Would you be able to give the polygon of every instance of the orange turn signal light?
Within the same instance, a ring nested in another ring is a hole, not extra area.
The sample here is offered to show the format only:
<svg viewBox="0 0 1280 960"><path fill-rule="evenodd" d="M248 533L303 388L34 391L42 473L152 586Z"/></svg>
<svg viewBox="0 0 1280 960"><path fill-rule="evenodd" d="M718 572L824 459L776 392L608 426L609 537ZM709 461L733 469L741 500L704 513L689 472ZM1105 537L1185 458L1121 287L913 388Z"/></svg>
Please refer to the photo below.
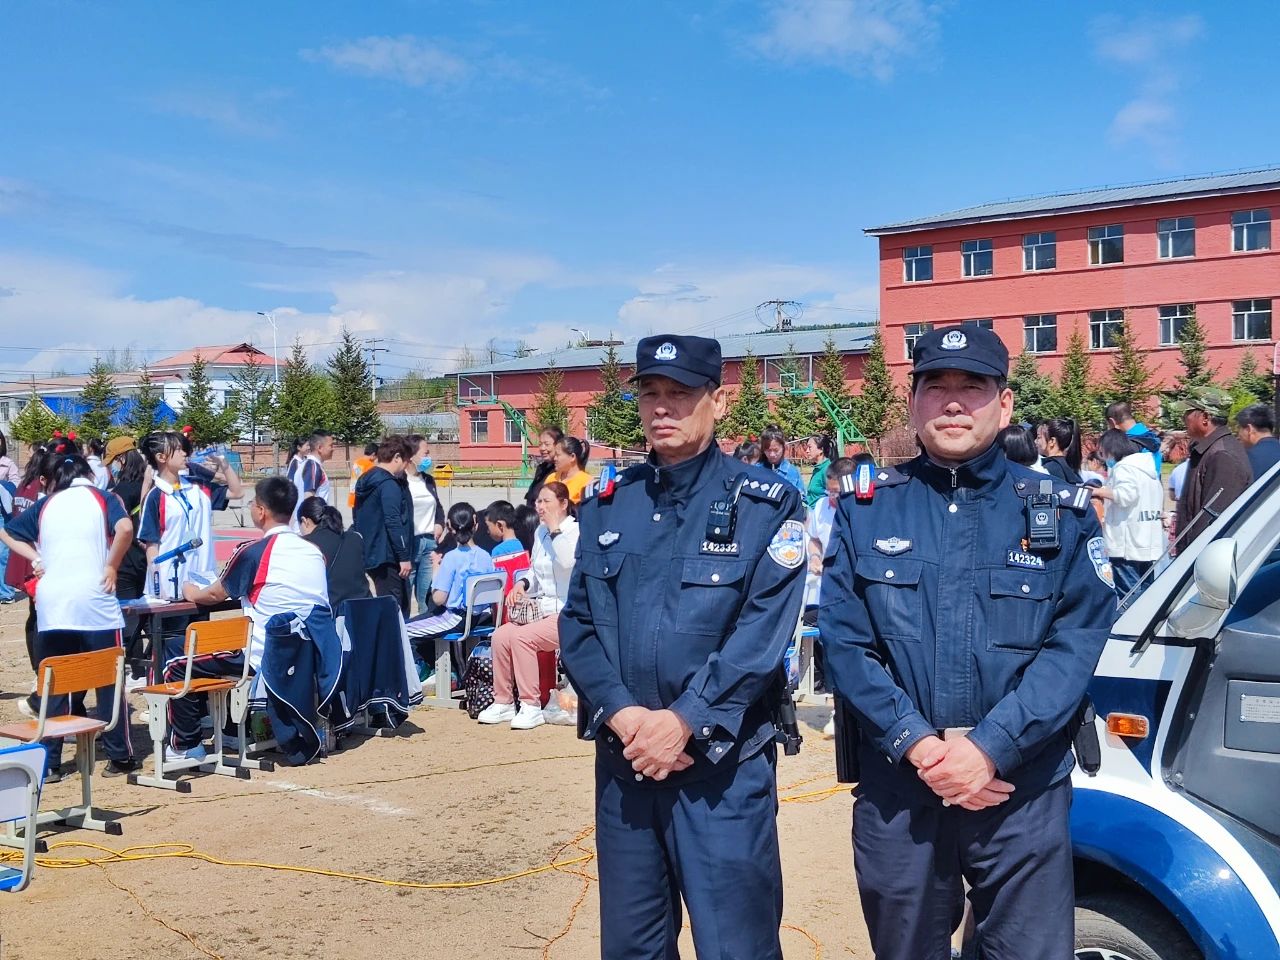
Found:
<svg viewBox="0 0 1280 960"><path fill-rule="evenodd" d="M1121 713L1109 713L1106 719L1106 724L1108 733L1119 737L1137 739L1144 739L1149 735L1150 729L1149 719L1140 715Z"/></svg>

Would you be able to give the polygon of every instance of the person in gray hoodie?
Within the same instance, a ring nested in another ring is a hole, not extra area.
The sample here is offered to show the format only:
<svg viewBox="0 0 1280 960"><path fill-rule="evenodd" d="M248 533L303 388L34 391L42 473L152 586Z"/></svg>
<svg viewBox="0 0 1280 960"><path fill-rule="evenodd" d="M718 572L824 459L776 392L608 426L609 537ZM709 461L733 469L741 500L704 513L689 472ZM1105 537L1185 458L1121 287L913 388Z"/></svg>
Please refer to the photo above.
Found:
<svg viewBox="0 0 1280 960"><path fill-rule="evenodd" d="M361 475L356 484L353 527L362 535L364 546L364 567L370 578L376 595L395 597L405 618L409 616L409 579L414 552L414 534L412 498L405 479L406 467L414 452L406 438L398 434L383 438L377 449L375 466Z"/></svg>

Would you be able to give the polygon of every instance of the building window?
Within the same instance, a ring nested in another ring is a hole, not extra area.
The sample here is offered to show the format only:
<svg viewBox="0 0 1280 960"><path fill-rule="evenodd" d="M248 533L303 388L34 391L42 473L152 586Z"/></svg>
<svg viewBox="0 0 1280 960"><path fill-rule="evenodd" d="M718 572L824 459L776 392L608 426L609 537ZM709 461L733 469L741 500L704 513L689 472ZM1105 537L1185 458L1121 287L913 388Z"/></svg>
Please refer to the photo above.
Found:
<svg viewBox="0 0 1280 960"><path fill-rule="evenodd" d="M1090 325L1090 345L1093 350L1107 349L1116 347L1116 340L1123 328L1124 320L1123 310L1117 309L1090 311L1089 315Z"/></svg>
<svg viewBox="0 0 1280 960"><path fill-rule="evenodd" d="M905 355L907 360L911 360L914 347L917 340L930 330L930 324L926 323L904 324Z"/></svg>
<svg viewBox="0 0 1280 960"><path fill-rule="evenodd" d="M1042 232L1041 233L1027 234L1023 236L1024 270L1031 271L1052 269L1056 268L1056 232Z"/></svg>
<svg viewBox="0 0 1280 960"><path fill-rule="evenodd" d="M929 281L933 279L933 269L932 246L905 247L903 251L904 277L904 282L916 282Z"/></svg>
<svg viewBox="0 0 1280 960"><path fill-rule="evenodd" d="M511 444L520 444L524 435L519 421L506 414L504 417L504 426L505 442ZM522 416L526 415L526 411L519 411Z"/></svg>
<svg viewBox="0 0 1280 960"><path fill-rule="evenodd" d="M9 422L11 419L11 406L10 401L0 401L0 421Z"/></svg>
<svg viewBox="0 0 1280 960"><path fill-rule="evenodd" d="M962 269L964 277L976 277L993 275L993 248L991 239L962 241Z"/></svg>
<svg viewBox="0 0 1280 960"><path fill-rule="evenodd" d="M961 323L962 326L968 326L977 327L989 330L993 330L993 320L990 318L983 318L981 319L975 319L963 320Z"/></svg>
<svg viewBox="0 0 1280 960"><path fill-rule="evenodd" d="M1272 299L1254 299L1233 302L1233 339L1239 341L1263 341L1271 339L1272 323Z"/></svg>
<svg viewBox="0 0 1280 960"><path fill-rule="evenodd" d="M1031 353L1049 353L1057 351L1057 334L1056 315L1048 314L1046 315L1032 315L1024 317L1024 349Z"/></svg>
<svg viewBox="0 0 1280 960"><path fill-rule="evenodd" d="M1158 307L1160 331L1160 345L1165 346L1176 345L1179 341L1184 327L1194 314L1194 305L1187 303L1182 304L1164 305Z"/></svg>
<svg viewBox="0 0 1280 960"><path fill-rule="evenodd" d="M1271 221L1269 209L1256 209L1232 213L1232 248L1234 252L1241 252L1259 250L1269 250L1271 246Z"/></svg>
<svg viewBox="0 0 1280 960"><path fill-rule="evenodd" d="M488 411L471 411L469 415L471 444L488 443Z"/></svg>
<svg viewBox="0 0 1280 960"><path fill-rule="evenodd" d="M1191 257L1195 256L1195 217L1177 217L1157 220L1158 252L1159 258L1164 259Z"/></svg>
<svg viewBox="0 0 1280 960"><path fill-rule="evenodd" d="M1123 262L1123 241L1124 229L1122 224L1088 228L1088 235L1090 264L1099 265Z"/></svg>

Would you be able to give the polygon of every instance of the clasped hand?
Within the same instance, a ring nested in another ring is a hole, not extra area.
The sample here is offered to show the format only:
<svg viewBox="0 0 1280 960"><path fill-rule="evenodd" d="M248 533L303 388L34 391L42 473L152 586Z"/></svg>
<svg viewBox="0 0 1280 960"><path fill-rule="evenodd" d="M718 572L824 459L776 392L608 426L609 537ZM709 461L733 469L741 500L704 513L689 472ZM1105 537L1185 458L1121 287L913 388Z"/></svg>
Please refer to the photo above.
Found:
<svg viewBox="0 0 1280 960"><path fill-rule="evenodd" d="M636 772L658 781L664 780L673 772L680 772L692 765L693 759L684 749L692 732L680 715L670 710L650 710L643 707L633 706L621 709L608 721L608 725L622 741L624 747L623 754Z"/></svg>
<svg viewBox="0 0 1280 960"><path fill-rule="evenodd" d="M947 804L975 811L998 805L1007 800L1016 787L997 778L995 765L979 747L966 737L945 741L935 735L915 743L905 756L917 768L919 777Z"/></svg>

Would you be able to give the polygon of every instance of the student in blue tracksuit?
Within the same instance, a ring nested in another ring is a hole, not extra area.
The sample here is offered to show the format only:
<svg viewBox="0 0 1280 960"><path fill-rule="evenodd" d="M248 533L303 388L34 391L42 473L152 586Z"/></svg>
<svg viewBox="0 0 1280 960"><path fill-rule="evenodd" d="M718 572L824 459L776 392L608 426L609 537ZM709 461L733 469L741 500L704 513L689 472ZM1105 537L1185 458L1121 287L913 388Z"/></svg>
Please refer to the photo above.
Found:
<svg viewBox="0 0 1280 960"><path fill-rule="evenodd" d="M874 487L846 478L825 560L819 617L828 681L857 720L836 730L841 743L856 748L861 770L854 813L854 860L864 915L877 960L912 960L947 956L950 932L959 924L966 881L976 920L979 956L991 960L1070 960L1073 954L1073 872L1068 822L1073 721L1116 614L1112 574L1088 488L1070 485L1009 462L995 438L1012 416L1007 350L994 332L959 325L929 332L915 344L909 415L924 453L903 465L874 471Z"/></svg>
<svg viewBox="0 0 1280 960"><path fill-rule="evenodd" d="M799 470L786 456L787 441L782 429L776 425L769 425L761 433L760 441L761 457L760 463L775 472L803 493L805 489Z"/></svg>

